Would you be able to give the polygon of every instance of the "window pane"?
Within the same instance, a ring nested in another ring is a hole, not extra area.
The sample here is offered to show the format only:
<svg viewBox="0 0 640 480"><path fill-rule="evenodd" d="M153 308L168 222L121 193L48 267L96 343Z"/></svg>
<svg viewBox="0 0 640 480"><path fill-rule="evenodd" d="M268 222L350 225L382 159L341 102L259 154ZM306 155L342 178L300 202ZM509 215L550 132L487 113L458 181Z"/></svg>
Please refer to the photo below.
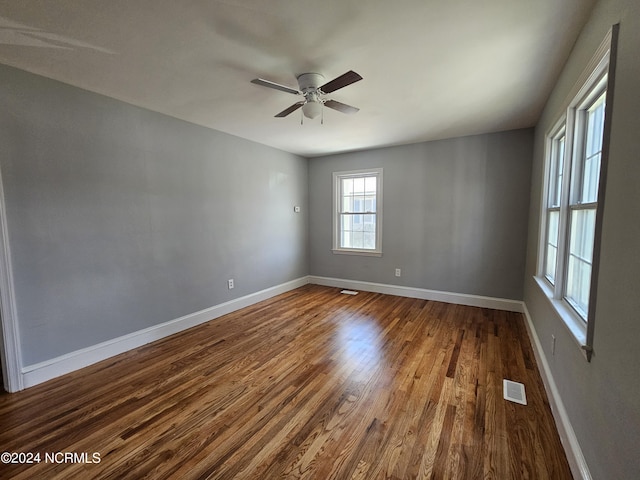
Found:
<svg viewBox="0 0 640 480"><path fill-rule="evenodd" d="M596 211L594 207L593 209L575 210L571 210L570 227L570 248L569 253L576 256L589 263L592 261L594 236L595 232L595 221Z"/></svg>
<svg viewBox="0 0 640 480"><path fill-rule="evenodd" d="M566 298L585 320L588 310L591 271L591 264L592 260L596 210L595 209L572 210L570 220L570 234L568 267L566 285Z"/></svg>
<svg viewBox="0 0 640 480"><path fill-rule="evenodd" d="M588 309L591 272L591 265L582 261L574 256L570 256L568 264L567 281L567 287L566 298L574 307L583 318L586 319Z"/></svg>
<svg viewBox="0 0 640 480"><path fill-rule="evenodd" d="M560 213L559 211L549 211L548 214L548 235L547 233L548 243L549 243L557 247L558 243L558 232Z"/></svg>
<svg viewBox="0 0 640 480"><path fill-rule="evenodd" d="M362 195L358 196L354 196L353 211L354 212L364 212L365 210L365 197Z"/></svg>
<svg viewBox="0 0 640 480"><path fill-rule="evenodd" d="M351 248L351 233L352 232L343 230L344 231L341 231L340 243L340 247L345 248Z"/></svg>
<svg viewBox="0 0 640 480"><path fill-rule="evenodd" d="M365 215L363 216L364 226L363 230L366 231L375 233L376 222L376 218L375 215Z"/></svg>
<svg viewBox="0 0 640 480"><path fill-rule="evenodd" d="M557 267L558 228L559 226L560 211L548 211L547 216L548 221L547 228L547 240L545 266L545 275L553 285L555 282L555 274Z"/></svg>
<svg viewBox="0 0 640 480"><path fill-rule="evenodd" d="M354 178L353 181L353 193L361 195L365 193L364 187L365 185L365 179L361 177L362 178Z"/></svg>
<svg viewBox="0 0 640 480"><path fill-rule="evenodd" d="M365 201L365 212L370 212L374 211L374 199L370 197L367 197Z"/></svg>
<svg viewBox="0 0 640 480"><path fill-rule="evenodd" d="M349 195L353 194L353 180L352 178L348 178L346 179L342 179L342 194L346 196Z"/></svg>
<svg viewBox="0 0 640 480"><path fill-rule="evenodd" d="M597 194L600 169L600 160L601 156L599 152L598 154L586 159L585 162L583 176L583 187L582 200L584 203L597 202Z"/></svg>
<svg viewBox="0 0 640 480"><path fill-rule="evenodd" d="M584 162L582 166L582 178L581 192L580 200L584 203L596 202L599 178L604 122L605 95L604 92L587 111L586 118L586 130Z"/></svg>
<svg viewBox="0 0 640 480"><path fill-rule="evenodd" d="M563 134L561 137L553 140L552 150L551 154L552 158L551 168L549 182L549 198L548 202L550 207L555 207L560 206L562 182L564 166L565 140L565 137Z"/></svg>
<svg viewBox="0 0 640 480"><path fill-rule="evenodd" d="M553 284L555 284L555 275L557 264L557 248L551 245L547 245L546 257L545 270L545 274L548 280Z"/></svg>
<svg viewBox="0 0 640 480"><path fill-rule="evenodd" d="M375 247L375 233L371 232L364 232L363 235L363 248L372 249L376 248Z"/></svg>
<svg viewBox="0 0 640 480"><path fill-rule="evenodd" d="M344 231L349 231L353 230L353 220L351 215L344 215L342 216L341 225L341 229Z"/></svg>
<svg viewBox="0 0 640 480"><path fill-rule="evenodd" d="M365 189L366 193L370 195L376 193L376 185L377 181L376 177L366 177L365 182Z"/></svg>
<svg viewBox="0 0 640 480"><path fill-rule="evenodd" d="M352 215L352 230L355 231L362 231L363 229L363 215L359 214L357 215Z"/></svg>
<svg viewBox="0 0 640 480"><path fill-rule="evenodd" d="M587 157L601 151L602 147L602 135L604 123L605 96L603 95L588 109L587 126L587 131L586 154Z"/></svg>
<svg viewBox="0 0 640 480"><path fill-rule="evenodd" d="M354 210L354 201L352 196L346 196L342 198L342 212L353 212Z"/></svg>
<svg viewBox="0 0 640 480"><path fill-rule="evenodd" d="M363 235L364 235L362 231L358 231L360 232L351 232L351 245L347 246L350 248L364 248L364 239Z"/></svg>

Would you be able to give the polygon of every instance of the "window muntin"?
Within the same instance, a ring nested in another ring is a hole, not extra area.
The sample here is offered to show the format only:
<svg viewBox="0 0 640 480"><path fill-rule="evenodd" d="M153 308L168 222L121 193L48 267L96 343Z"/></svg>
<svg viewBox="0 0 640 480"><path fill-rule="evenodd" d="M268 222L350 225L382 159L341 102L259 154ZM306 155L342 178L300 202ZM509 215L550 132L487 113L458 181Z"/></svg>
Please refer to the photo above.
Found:
<svg viewBox="0 0 640 480"><path fill-rule="evenodd" d="M370 170L334 173L334 242L333 249L335 253L374 254L381 254L381 227L382 169L372 169Z"/></svg>

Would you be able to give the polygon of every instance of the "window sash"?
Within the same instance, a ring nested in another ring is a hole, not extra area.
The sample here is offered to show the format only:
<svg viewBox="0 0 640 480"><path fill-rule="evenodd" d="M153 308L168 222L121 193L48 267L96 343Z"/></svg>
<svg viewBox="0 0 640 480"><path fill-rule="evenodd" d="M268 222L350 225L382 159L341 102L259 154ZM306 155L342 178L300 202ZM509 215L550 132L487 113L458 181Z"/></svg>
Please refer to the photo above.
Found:
<svg viewBox="0 0 640 480"><path fill-rule="evenodd" d="M564 297L580 317L586 321L588 312L595 231L596 204L592 203L588 206L581 206L570 209L569 224L569 241L567 251L567 272L565 279Z"/></svg>

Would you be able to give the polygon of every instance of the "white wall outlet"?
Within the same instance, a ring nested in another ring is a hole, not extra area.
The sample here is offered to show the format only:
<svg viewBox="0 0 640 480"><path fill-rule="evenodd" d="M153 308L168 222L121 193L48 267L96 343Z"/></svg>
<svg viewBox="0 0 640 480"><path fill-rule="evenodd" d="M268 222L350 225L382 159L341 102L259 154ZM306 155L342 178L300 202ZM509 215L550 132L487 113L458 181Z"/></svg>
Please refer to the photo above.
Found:
<svg viewBox="0 0 640 480"><path fill-rule="evenodd" d="M557 338L553 335L551 335L552 341L551 350L551 354L554 355L555 355L556 339Z"/></svg>
<svg viewBox="0 0 640 480"><path fill-rule="evenodd" d="M233 289L234 287L234 279L229 279L228 282L228 289Z"/></svg>
<svg viewBox="0 0 640 480"><path fill-rule="evenodd" d="M300 213L300 206L294 206L294 212L296 213Z"/></svg>
<svg viewBox="0 0 640 480"><path fill-rule="evenodd" d="M396 268L395 271L395 276L397 277L401 277L401 270L400 268Z"/></svg>

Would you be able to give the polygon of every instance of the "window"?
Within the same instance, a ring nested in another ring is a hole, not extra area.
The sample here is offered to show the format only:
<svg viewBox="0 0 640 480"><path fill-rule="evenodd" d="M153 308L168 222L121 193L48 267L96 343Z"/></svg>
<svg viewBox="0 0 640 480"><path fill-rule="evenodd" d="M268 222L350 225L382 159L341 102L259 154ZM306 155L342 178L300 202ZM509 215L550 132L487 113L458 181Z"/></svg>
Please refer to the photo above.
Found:
<svg viewBox="0 0 640 480"><path fill-rule="evenodd" d="M605 114L609 76L609 55L612 38L610 35L601 46L587 74L574 90L573 100L569 104L566 112L547 135L545 157L545 183L541 223L540 251L537 281L590 359L593 331L593 296L595 292L597 248L602 209L599 205L604 186L600 184L606 170L603 148L607 121Z"/></svg>
<svg viewBox="0 0 640 480"><path fill-rule="evenodd" d="M565 118L560 121L547 140L547 178L545 206L545 235L542 255L544 259L540 274L553 289L553 297L566 302L573 312L582 322L586 322L588 317L592 267L601 161L607 76L603 74L570 106Z"/></svg>
<svg viewBox="0 0 640 480"><path fill-rule="evenodd" d="M546 217L547 221L546 228L547 237L546 242L544 270L544 275L551 285L555 284L557 266L559 235L559 226L561 195L564 171L564 158L566 137L565 134L565 124L561 123L558 132L552 136L550 143L550 156L549 161L550 165Z"/></svg>
<svg viewBox="0 0 640 480"><path fill-rule="evenodd" d="M338 172L333 173L334 185L333 249L334 253L344 253L381 256L381 245L382 213L382 169L370 169L358 171Z"/></svg>

